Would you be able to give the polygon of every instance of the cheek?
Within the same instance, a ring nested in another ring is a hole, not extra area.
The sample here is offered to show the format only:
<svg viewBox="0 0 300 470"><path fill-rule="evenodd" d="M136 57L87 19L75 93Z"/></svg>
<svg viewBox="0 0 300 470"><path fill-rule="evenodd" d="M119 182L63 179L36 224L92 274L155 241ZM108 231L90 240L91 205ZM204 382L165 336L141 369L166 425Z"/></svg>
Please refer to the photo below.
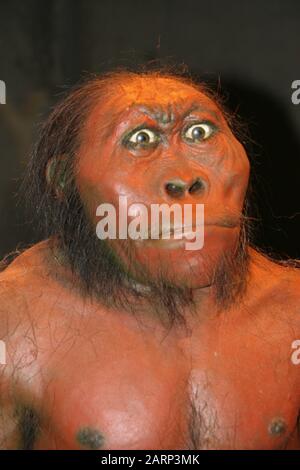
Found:
<svg viewBox="0 0 300 470"><path fill-rule="evenodd" d="M230 187L234 189L234 190L241 199L244 199L246 191L248 186L250 170L250 164L247 156L245 151L243 147L239 142L235 140L231 146L230 151L231 169L230 167L228 182Z"/></svg>
<svg viewBox="0 0 300 470"><path fill-rule="evenodd" d="M232 172L237 175L241 175L241 178L249 176L249 161L245 150L242 144L237 140L233 134L231 134L226 143L228 154L230 155L230 159L232 163Z"/></svg>
<svg viewBox="0 0 300 470"><path fill-rule="evenodd" d="M120 173L122 174L122 168L120 168L117 152L113 144L109 142L101 147L88 145L81 149L76 168L75 180L80 194L84 203L95 210L98 205L103 202L114 203L115 196L118 191L118 181L122 180Z"/></svg>
<svg viewBox="0 0 300 470"><path fill-rule="evenodd" d="M97 208L102 204L110 204L115 208L117 220L120 220L119 210L125 205L124 198L126 196L126 210L132 203L141 202L145 203L145 195L143 191L143 187L145 183L141 184L141 175L135 171L130 172L120 165L111 165L105 173L91 174L87 172L82 173L78 172L76 182L80 196L90 220L93 222L93 225L97 225L101 217L97 215Z"/></svg>
<svg viewBox="0 0 300 470"><path fill-rule="evenodd" d="M248 185L250 166L246 153L242 145L232 136L229 137L224 135L217 144L214 150L215 159L215 164L212 170L213 174L212 178L214 179L213 185L225 205L232 206L239 209L243 206L245 195Z"/></svg>
<svg viewBox="0 0 300 470"><path fill-rule="evenodd" d="M143 202L152 202L152 193L155 194L152 185L152 179L153 171L149 171L149 162L147 163L146 159L138 161L132 157L123 149L110 149L110 153L109 157L96 156L83 158L78 167L76 178L76 182L80 192L84 200L93 200L94 208L101 203L107 202L112 204L117 208L119 205L119 196L126 196L128 204ZM102 152L108 151L107 146Z"/></svg>

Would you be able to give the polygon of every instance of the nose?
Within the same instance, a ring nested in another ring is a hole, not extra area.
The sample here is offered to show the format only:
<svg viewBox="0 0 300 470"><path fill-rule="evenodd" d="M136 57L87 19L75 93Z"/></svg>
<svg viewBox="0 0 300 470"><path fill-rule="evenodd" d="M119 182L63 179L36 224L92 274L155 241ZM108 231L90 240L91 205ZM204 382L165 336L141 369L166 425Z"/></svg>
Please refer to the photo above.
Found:
<svg viewBox="0 0 300 470"><path fill-rule="evenodd" d="M205 180L201 177L197 177L192 180L193 181L188 183L179 178L168 181L165 185L165 190L168 195L173 198L178 198L182 197L187 194L194 196L203 194L207 188L207 184Z"/></svg>

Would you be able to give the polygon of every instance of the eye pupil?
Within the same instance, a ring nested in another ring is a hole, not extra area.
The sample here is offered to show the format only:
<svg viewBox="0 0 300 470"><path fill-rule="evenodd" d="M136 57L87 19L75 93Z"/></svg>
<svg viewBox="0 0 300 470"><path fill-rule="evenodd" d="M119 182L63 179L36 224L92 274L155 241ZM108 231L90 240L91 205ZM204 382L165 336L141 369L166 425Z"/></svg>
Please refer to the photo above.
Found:
<svg viewBox="0 0 300 470"><path fill-rule="evenodd" d="M198 126L199 127L195 127L192 131L192 137L194 140L198 140L202 139L205 135L205 131L202 127Z"/></svg>
<svg viewBox="0 0 300 470"><path fill-rule="evenodd" d="M138 143L148 143L149 141L149 135L145 132L141 132L137 135L136 139Z"/></svg>

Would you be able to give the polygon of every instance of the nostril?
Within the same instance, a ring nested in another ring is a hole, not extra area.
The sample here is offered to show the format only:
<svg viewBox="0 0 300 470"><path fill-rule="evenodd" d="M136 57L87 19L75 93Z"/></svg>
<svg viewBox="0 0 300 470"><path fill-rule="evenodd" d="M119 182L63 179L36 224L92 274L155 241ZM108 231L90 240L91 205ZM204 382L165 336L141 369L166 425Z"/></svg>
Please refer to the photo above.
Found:
<svg viewBox="0 0 300 470"><path fill-rule="evenodd" d="M185 193L187 185L182 181L178 180L173 181L169 182L165 185L166 192L171 196L174 197L179 197L183 195Z"/></svg>
<svg viewBox="0 0 300 470"><path fill-rule="evenodd" d="M197 178L191 185L188 190L190 194L198 194L203 192L206 186L204 182L199 178Z"/></svg>

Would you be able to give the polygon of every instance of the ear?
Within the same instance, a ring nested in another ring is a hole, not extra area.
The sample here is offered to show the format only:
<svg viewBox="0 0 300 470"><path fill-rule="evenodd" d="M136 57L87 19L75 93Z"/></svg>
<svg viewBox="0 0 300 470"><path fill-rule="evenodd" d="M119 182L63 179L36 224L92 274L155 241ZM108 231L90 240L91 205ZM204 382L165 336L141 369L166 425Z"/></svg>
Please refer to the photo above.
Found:
<svg viewBox="0 0 300 470"><path fill-rule="evenodd" d="M48 162L46 168L45 176L46 178L47 184L54 193L58 199L63 199L64 193L67 183L68 178L67 171L69 162L67 155L62 155L51 158Z"/></svg>

